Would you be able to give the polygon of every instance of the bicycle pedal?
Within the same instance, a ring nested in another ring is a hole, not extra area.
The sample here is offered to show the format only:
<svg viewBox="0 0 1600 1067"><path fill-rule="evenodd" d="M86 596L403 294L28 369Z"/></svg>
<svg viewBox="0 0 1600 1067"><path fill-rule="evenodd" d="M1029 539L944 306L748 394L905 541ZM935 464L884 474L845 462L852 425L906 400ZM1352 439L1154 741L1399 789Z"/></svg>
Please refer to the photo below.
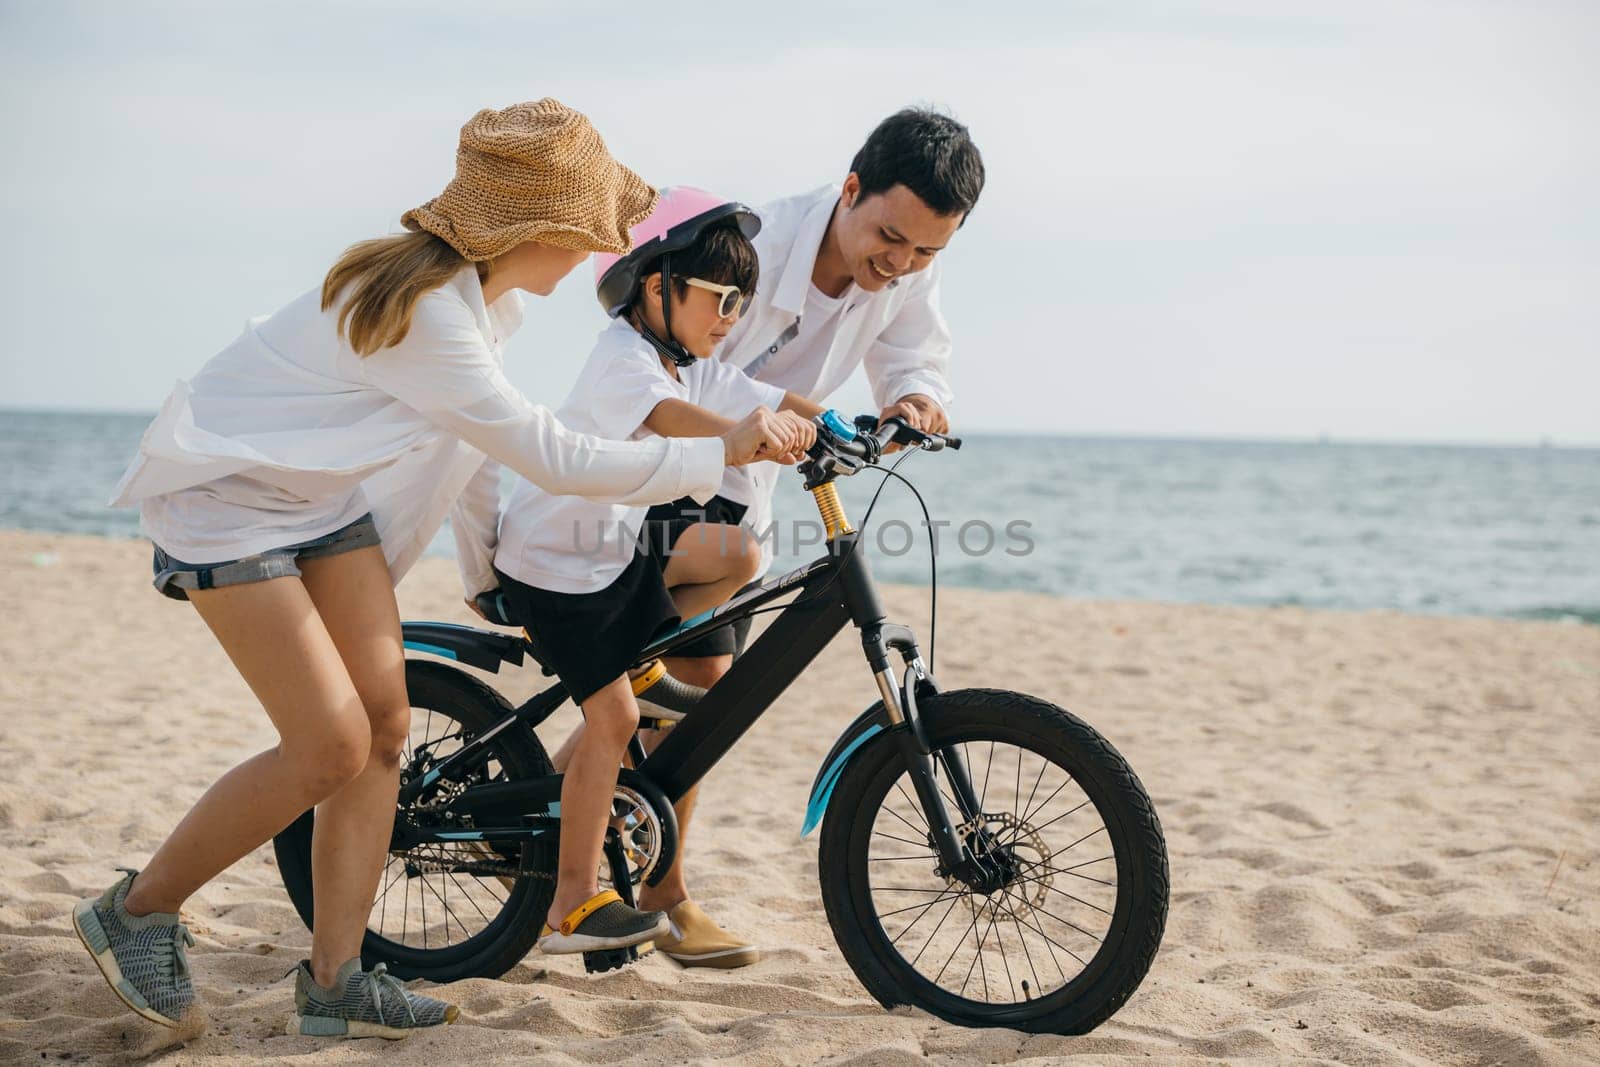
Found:
<svg viewBox="0 0 1600 1067"><path fill-rule="evenodd" d="M586 973L601 973L622 968L638 960L638 952L636 947L630 946L621 949L601 950L582 953Z"/></svg>

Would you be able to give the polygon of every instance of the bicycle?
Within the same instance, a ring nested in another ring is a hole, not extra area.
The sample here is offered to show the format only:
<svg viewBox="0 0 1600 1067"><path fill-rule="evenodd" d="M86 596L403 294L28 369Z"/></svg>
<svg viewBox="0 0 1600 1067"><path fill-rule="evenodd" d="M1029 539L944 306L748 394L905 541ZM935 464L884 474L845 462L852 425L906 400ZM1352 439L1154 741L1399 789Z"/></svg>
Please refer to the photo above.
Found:
<svg viewBox="0 0 1600 1067"><path fill-rule="evenodd" d="M1153 805L1123 757L1085 721L1039 698L996 689L940 690L910 628L886 620L860 541L839 500L834 480L874 468L891 442L922 452L961 447L959 438L917 432L898 419L848 422L831 410L818 418L818 440L798 467L823 519L826 554L683 623L639 652L643 665L718 628L767 610L778 615L713 687L692 692L662 742L647 756L636 737L618 781L602 871L628 904L639 882L659 883L678 847L673 803L704 776L847 623L855 626L881 698L844 729L813 780L801 835L821 824L819 880L827 917L840 950L864 987L886 1008L908 1003L961 1026L1006 1026L1034 1032L1085 1033L1111 1016L1135 991L1150 967L1163 934L1168 900L1167 850ZM436 659L407 659L406 671L415 727L402 758L399 802L388 860L362 948L367 965L385 961L394 975L444 981L505 974L533 947L554 890L561 782L534 730L567 699L559 683L514 708L488 684L439 658L494 672L539 656L526 637L437 622L404 623L406 647ZM290 897L308 927L313 922L310 853L313 810L274 839L279 867ZM636 959L634 948L584 955L587 970L605 971Z"/></svg>

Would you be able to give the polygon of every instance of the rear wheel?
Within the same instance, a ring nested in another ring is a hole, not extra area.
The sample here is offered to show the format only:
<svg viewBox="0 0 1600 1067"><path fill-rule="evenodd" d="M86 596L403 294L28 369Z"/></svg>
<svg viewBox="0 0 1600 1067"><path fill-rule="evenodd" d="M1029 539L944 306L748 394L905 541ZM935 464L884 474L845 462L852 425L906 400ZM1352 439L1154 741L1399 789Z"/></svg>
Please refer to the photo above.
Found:
<svg viewBox="0 0 1600 1067"><path fill-rule="evenodd" d="M512 968L534 945L553 895L558 836L553 832L540 839L497 845L467 839L427 843L388 853L361 950L365 967L384 961L395 976L447 982L469 977L497 977ZM427 661L406 661L406 677L413 723L401 764L403 775L412 780L514 711L490 686L458 669ZM437 800L469 785L551 775L551 763L534 733L520 725L502 731L493 740L489 759L460 781L442 780L423 799L397 811L397 827L437 824L439 816L429 809ZM285 887L308 929L314 921L311 846L316 812L307 811L273 841ZM467 819L451 829L470 834L473 824Z"/></svg>
<svg viewBox="0 0 1600 1067"><path fill-rule="evenodd" d="M934 752L952 752L965 764L979 811L963 814L949 779L949 758L937 758L937 778L965 846L999 871L998 884L985 893L945 874L895 737L886 732L870 740L845 768L827 812L820 843L819 874L826 911L840 949L863 984L886 1007L909 1003L962 1026L1006 1026L1036 1032L1085 1033L1104 1021L1132 995L1151 965L1163 932L1169 894L1165 841L1149 798L1125 761L1092 727L1054 705L1020 694L995 690L965 690L934 695L920 702L921 721Z"/></svg>

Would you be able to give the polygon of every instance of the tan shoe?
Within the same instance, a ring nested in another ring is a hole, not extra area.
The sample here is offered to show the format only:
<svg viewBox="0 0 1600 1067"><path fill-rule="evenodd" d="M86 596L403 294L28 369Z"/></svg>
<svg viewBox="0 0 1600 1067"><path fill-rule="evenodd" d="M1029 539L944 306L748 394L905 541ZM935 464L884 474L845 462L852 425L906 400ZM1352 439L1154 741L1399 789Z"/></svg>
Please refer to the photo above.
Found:
<svg viewBox="0 0 1600 1067"><path fill-rule="evenodd" d="M654 938L654 947L683 966L692 967L735 968L753 964L760 959L759 950L753 945L740 940L718 926L692 901L685 901L670 910L671 933Z"/></svg>

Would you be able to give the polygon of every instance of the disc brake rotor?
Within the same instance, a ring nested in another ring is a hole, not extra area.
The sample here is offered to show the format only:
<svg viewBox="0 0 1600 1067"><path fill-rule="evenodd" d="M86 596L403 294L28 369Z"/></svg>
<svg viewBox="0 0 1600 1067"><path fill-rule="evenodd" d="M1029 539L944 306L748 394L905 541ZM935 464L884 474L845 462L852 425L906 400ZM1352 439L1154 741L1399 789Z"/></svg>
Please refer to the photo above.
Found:
<svg viewBox="0 0 1600 1067"><path fill-rule="evenodd" d="M1041 835L1031 824L1019 821L1011 812L983 813L955 828L963 844L979 855L994 855L1003 849L1017 868L1017 875L1008 879L1004 889L984 897L973 896L979 919L998 921L1015 921L1028 917L1037 908L1042 907L1054 876L1049 872L1052 853ZM946 878L947 890L966 891L956 878Z"/></svg>

